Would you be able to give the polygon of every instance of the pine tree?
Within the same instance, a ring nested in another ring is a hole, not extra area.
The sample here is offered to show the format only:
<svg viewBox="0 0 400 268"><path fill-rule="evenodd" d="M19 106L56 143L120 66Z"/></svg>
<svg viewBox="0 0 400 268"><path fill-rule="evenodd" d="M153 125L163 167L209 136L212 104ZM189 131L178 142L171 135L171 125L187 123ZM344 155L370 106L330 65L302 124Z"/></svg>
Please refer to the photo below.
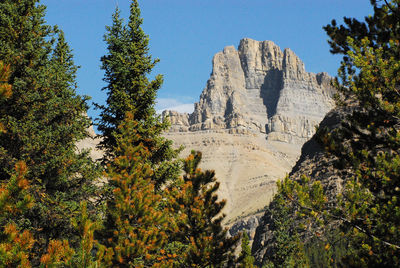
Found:
<svg viewBox="0 0 400 268"><path fill-rule="evenodd" d="M98 218L94 220L90 217L86 202L82 202L80 206L80 213L78 217L72 219L73 227L78 230L80 235L80 239L79 246L77 246L73 255L70 267L104 267L105 263L104 262L105 246L99 243L99 241L95 240L95 232L100 230L102 227L101 222ZM96 255L93 253L96 252Z"/></svg>
<svg viewBox="0 0 400 268"><path fill-rule="evenodd" d="M269 205L267 209L271 219L270 229L273 230L273 239L268 243L272 246L261 261L269 267L308 267L309 263L304 251L304 243L301 241L299 233L299 219L297 218L295 206L292 204L293 192L297 190L298 184L287 177L282 181L277 183L278 191L273 200Z"/></svg>
<svg viewBox="0 0 400 268"><path fill-rule="evenodd" d="M166 217L167 214L161 206L161 196L155 192L154 184L151 179L152 171L149 159L150 153L143 143L136 144L141 140L140 122L134 120L133 115L128 113L125 121L120 125L117 140L116 154L118 155L109 165L107 175L113 188L113 195L107 204L106 218L104 231L101 235L103 243L107 248L105 258L107 265L115 267L142 267L166 265L172 261L163 249L168 239L166 232L169 224Z"/></svg>
<svg viewBox="0 0 400 268"><path fill-rule="evenodd" d="M329 203L328 198L320 182L313 180L305 180L297 182L285 181L286 186L292 186L285 196L291 198L304 220L312 225L314 230L324 230L331 233L340 226L341 235L346 238L348 245L347 251L342 261L346 267L398 267L400 263L400 205L399 200L400 176L400 75L400 1L394 0L380 4L376 1L370 1L374 8L374 15L366 18L364 23L354 19L345 19L345 26L337 27L335 21L324 28L330 37L332 52L344 54L342 64L339 70L340 83L336 80L336 86L339 92L338 104L351 112L338 128L332 131L322 128L317 131L317 138L327 152L337 158L336 168L347 169L349 175L343 178L345 188L338 194L336 204ZM325 248L329 249L331 245L326 243Z"/></svg>
<svg viewBox="0 0 400 268"><path fill-rule="evenodd" d="M178 227L178 231L174 236L175 240L186 246L183 253L184 261L183 266L198 267L220 267L224 265L233 265L233 253L239 240L239 236L227 238L227 230L222 227L222 221L225 216L221 212L225 204L225 200L219 201L216 192L219 188L219 184L215 178L215 173L211 171L202 172L198 167L202 156L200 152L193 151L186 159L184 165L185 174L177 184L177 189L173 190L174 194L174 203L178 218L177 223Z"/></svg>
<svg viewBox="0 0 400 268"><path fill-rule="evenodd" d="M347 98L355 98L358 108L349 116L348 121L341 129L332 133L320 132L321 140L329 147L329 152L342 159L342 165L352 168L354 176L348 179L345 190L341 198L340 209L337 213L343 220L346 233L350 238L351 249L347 258L347 265L366 266L400 266L400 223L400 204L398 199L400 183L400 95L399 91L400 83L399 77L400 65L400 0L386 1L381 5L376 1L370 1L374 8L374 15L365 19L365 23L355 20L345 21L346 25L339 28L332 24L324 27L331 38L331 46L334 52L345 54L339 73L341 85L337 84L338 90ZM350 144L344 143L349 134L352 138ZM342 40L344 32L347 38Z"/></svg>
<svg viewBox="0 0 400 268"><path fill-rule="evenodd" d="M108 46L108 54L101 58L102 68L105 72L104 81L108 84L103 90L107 91L106 105L97 105L101 110L101 118L97 127L102 133L103 140L99 146L106 151L104 163L116 156L114 150L116 143L116 138L119 133L118 127L122 122L127 112L132 114L136 121L141 122L141 139L136 143L142 142L151 152L150 158L154 172L152 176L158 190L167 179L176 178L180 168L178 162L170 161L177 156L177 151L172 149L171 142L161 137L161 133L167 129L168 125L167 121L162 121L160 116L156 114L154 107L157 90L160 88L163 80L161 75L157 75L153 81L149 81L147 77L159 59L154 60L148 54L149 50L148 46L149 38L142 30L141 25L143 20L140 16L140 10L137 0L133 0L130 6L130 16L126 26L118 9L114 12L112 26L107 27L107 33L104 38Z"/></svg>
<svg viewBox="0 0 400 268"><path fill-rule="evenodd" d="M344 25L337 26L337 20L332 20L331 24L329 24L323 27L330 38L328 42L331 48L331 53L344 55L343 60L347 65L351 60L347 53L348 51L352 50L351 46L348 41L348 37L352 38L355 44L360 45L363 39L367 38L370 42L369 46L375 49L380 47L384 50L384 54L389 53L388 56L390 56L390 40L392 40L394 36L398 36L400 33L400 29L398 28L399 12L397 9L398 1L393 1L383 0L384 4L382 5L380 0L369 0L372 6L374 11L373 15L365 17L365 21L360 21L354 18L344 17Z"/></svg>
<svg viewBox="0 0 400 268"><path fill-rule="evenodd" d="M180 171L180 162L172 159L177 156L177 151L172 149L171 142L161 137L161 133L168 127L167 122L162 122L160 116L156 115L154 107L156 94L162 83L162 76L158 75L154 81L149 81L147 77L158 60L153 60L148 53L148 37L141 28L142 20L137 0L131 2L130 9L130 14L127 25L120 17L120 12L118 8L113 15L113 23L107 30L105 40L108 46L108 54L101 59L107 85L104 89L108 95L106 105L97 105L101 110L101 117L98 128L102 132L103 140L100 147L106 151L103 162L107 164L106 175L111 180L107 187L112 193L108 194L105 227L106 233L98 232L103 244L107 247L104 258L108 265L154 266L165 265L170 266L176 257L175 247L176 243L169 238L174 221L169 209L162 187L167 180L175 181Z"/></svg>
<svg viewBox="0 0 400 268"><path fill-rule="evenodd" d="M0 232L0 266L3 267L19 266L24 267L30 267L30 260L31 251L35 242L32 233L27 230L20 230L16 224L9 219L15 218L14 219L33 206L33 197L28 193L29 183L24 177L27 171L25 163L21 161L15 164L15 171L8 180L0 185L0 225L2 229Z"/></svg>
<svg viewBox="0 0 400 268"><path fill-rule="evenodd" d="M45 7L41 5L35 0L23 0L17 1L5 0L0 3L0 59L8 69L8 82L12 88L12 95L5 99L0 99L0 123L6 131L0 133L0 180L5 183L13 172L14 165L20 161L25 162L28 170L25 176L30 185L29 191L33 197L35 205L24 213L16 223L21 228L31 230L36 239L34 265L38 265L38 259L47 247L50 240L76 236L69 220L78 210L80 201L89 198L92 186L91 182L96 174L96 169L87 152L77 153L75 142L85 137L89 122L85 115L87 109L86 98L75 95L75 67L68 47L61 32L57 41L54 37L58 32L56 28L45 25L44 18Z"/></svg>
<svg viewBox="0 0 400 268"><path fill-rule="evenodd" d="M239 256L238 263L238 267L241 268L254 268L254 258L251 254L251 248L249 244L249 237L247 233L248 232L244 232L242 238L241 248L241 252Z"/></svg>

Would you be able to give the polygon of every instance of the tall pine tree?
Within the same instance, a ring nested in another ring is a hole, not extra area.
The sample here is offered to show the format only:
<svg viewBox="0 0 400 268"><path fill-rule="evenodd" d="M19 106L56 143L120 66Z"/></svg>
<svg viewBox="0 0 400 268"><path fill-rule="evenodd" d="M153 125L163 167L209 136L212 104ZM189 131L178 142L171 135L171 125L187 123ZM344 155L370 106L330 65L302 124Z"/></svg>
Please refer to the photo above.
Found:
<svg viewBox="0 0 400 268"><path fill-rule="evenodd" d="M347 180L346 187L340 199L340 207L336 213L342 219L344 231L350 239L350 249L346 261L349 266L400 266L400 202L399 198L400 176L400 90L400 1L396 0L380 2L372 0L374 15L365 18L365 22L347 19L344 26L337 27L334 22L325 28L331 39L332 52L345 54L339 73L341 85L337 84L337 88L345 98L355 99L357 107L348 118L348 122L343 124L341 129L328 133L322 129L319 134L328 151L340 159L342 165L352 169L354 175ZM344 142L350 137L350 142ZM344 107L348 104L343 102Z"/></svg>
<svg viewBox="0 0 400 268"><path fill-rule="evenodd" d="M3 182L13 174L14 165L21 160L27 164L26 178L30 183L29 191L33 197L35 205L24 213L22 218L14 219L19 226L31 230L37 240L33 265L37 265L38 257L45 249L51 239L75 236L69 219L78 211L80 200L89 198L91 183L96 174L96 168L86 152L78 153L75 145L77 141L85 137L89 122L85 115L87 108L86 99L75 94L75 67L68 47L61 32L56 40L57 29L45 25L44 18L45 7L38 4L38 0L0 1L0 59L6 66L10 64L8 82L12 87L12 95L5 99L0 99L0 124L7 130L0 133L0 178Z"/></svg>
<svg viewBox="0 0 400 268"><path fill-rule="evenodd" d="M241 248L241 252L237 261L237 266L240 268L253 268L255 267L254 262L254 258L251 254L251 247L249 244L249 237L247 233L248 232L244 232L242 236Z"/></svg>
<svg viewBox="0 0 400 268"><path fill-rule="evenodd" d="M101 58L102 68L105 72L104 81L108 84L103 90L107 91L106 105L96 105L101 111L98 128L102 133L103 139L99 146L107 152L104 158L105 162L115 157L116 138L119 133L118 127L123 120L127 112L131 113L136 121L142 125L140 135L142 139L136 143L142 142L149 150L151 154L149 158L154 172L152 176L157 188L169 178L175 178L179 172L179 164L170 160L177 156L177 151L172 149L171 142L161 137L161 133L167 129L168 123L162 121L160 116L156 114L154 107L156 94L161 85L163 80L161 75L157 75L153 81L149 81L147 77L159 59L153 60L149 53L148 44L150 40L141 28L142 20L137 0L133 0L130 6L129 22L125 25L118 9L113 15L113 24L107 28L107 32L104 38L108 46L108 54Z"/></svg>
<svg viewBox="0 0 400 268"><path fill-rule="evenodd" d="M336 204L332 204L319 181L306 179L296 182L287 179L282 185L287 190L285 196L293 202L305 222L314 229L333 234L340 228L341 235L346 238L345 242L348 247L345 252L340 254L341 260L334 260L330 254L327 264L332 265L336 263L350 267L398 267L400 263L400 203L399 199L400 179L400 19L400 0L382 1L371 0L374 10L374 14L365 18L365 23L355 19L345 18L345 25L337 26L335 20L325 28L331 39L330 43L333 53L344 54L342 64L339 70L340 83L336 80L336 86L339 92L338 105L350 112L339 127L331 131L326 128L320 128L317 132L318 140L328 153L338 159L334 168L347 169L344 179L344 189L337 195ZM330 251L331 243L323 244L326 251Z"/></svg>
<svg viewBox="0 0 400 268"><path fill-rule="evenodd" d="M161 206L161 196L155 192L155 188L152 179L152 170L148 160L150 153L143 143L136 144L142 139L140 135L140 126L129 112L126 118L119 127L119 133L117 137L117 144L115 151L118 156L109 164L106 175L109 179L109 183L113 186L112 198L107 202L106 218L104 232L100 234L104 245L108 248L105 258L107 265L115 267L147 267L152 266L167 267L172 261L163 249L168 241L167 232L169 224L166 209Z"/></svg>
<svg viewBox="0 0 400 268"><path fill-rule="evenodd" d="M219 188L219 184L216 180L214 171L201 171L198 167L202 157L202 153L193 151L186 159L184 163L184 169L185 173L171 190L173 195L172 206L175 207L176 214L178 219L176 220L178 228L177 232L171 235L174 240L180 242L183 246L182 253L183 267L222 267L225 265L233 265L234 261L234 251L240 238L239 236L231 237L227 237L227 229L223 229L222 222L225 216L222 212L225 202L224 200L219 201L216 192Z"/></svg>

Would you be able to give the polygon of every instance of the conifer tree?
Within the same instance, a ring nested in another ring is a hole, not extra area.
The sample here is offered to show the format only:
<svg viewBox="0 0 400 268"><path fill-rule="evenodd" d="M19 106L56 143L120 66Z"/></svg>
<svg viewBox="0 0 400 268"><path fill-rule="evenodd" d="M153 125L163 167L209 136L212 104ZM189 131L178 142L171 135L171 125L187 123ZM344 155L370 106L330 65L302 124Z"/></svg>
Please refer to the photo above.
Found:
<svg viewBox="0 0 400 268"><path fill-rule="evenodd" d="M386 1L382 4L373 0L370 2L374 7L374 15L366 18L364 23L354 19L345 19L345 25L337 26L335 21L324 28L330 37L332 52L344 54L339 74L340 81L335 84L340 93L338 104L352 112L338 128L332 131L322 128L317 131L317 138L327 152L338 158L335 168L346 168L350 175L344 178L344 190L338 195L336 205L331 204L319 181L305 179L298 182L287 180L283 183L286 188L290 186L291 190L286 192L286 196L291 198L305 221L311 223L313 227L330 232L340 224L340 231L347 241L348 248L342 262L349 267L398 267L400 263L400 205L399 201L400 175L400 77L400 0ZM326 244L325 248L329 249L331 244Z"/></svg>
<svg viewBox="0 0 400 268"><path fill-rule="evenodd" d="M38 0L24 0L16 1L6 0L0 2L0 59L8 69L8 82L12 88L12 95L5 99L0 99L0 124L7 130L0 133L0 180L5 183L13 172L14 165L20 161L25 162L28 170L25 176L30 185L29 190L34 199L34 206L25 212L15 223L23 229L30 229L36 240L33 266L38 264L38 258L45 251L50 240L69 237L76 237L70 222L71 216L78 212L79 202L89 197L92 179L96 176L95 166L86 152L77 154L75 143L85 137L89 122L85 115L87 109L86 98L75 95L75 67L68 47L61 32L57 41L54 37L58 30L45 25L44 18L45 7L38 4Z"/></svg>
<svg viewBox="0 0 400 268"><path fill-rule="evenodd" d="M183 266L198 267L221 267L225 265L233 265L234 258L233 253L239 240L239 236L227 238L227 229L222 228L222 221L225 216L221 212L225 204L225 200L219 201L216 192L219 188L219 184L216 180L214 171L208 171L202 172L198 167L202 156L200 152L193 151L186 159L184 163L184 169L185 173L180 182L180 185L174 196L175 206L179 219L177 220L178 230L175 240L180 242L186 246L183 254L184 258L184 262Z"/></svg>
<svg viewBox="0 0 400 268"><path fill-rule="evenodd" d="M239 256L238 263L238 267L241 268L254 268L254 258L251 254L251 248L249 244L249 237L247 233L248 232L244 232L242 237L241 248L241 252Z"/></svg>
<svg viewBox="0 0 400 268"><path fill-rule="evenodd" d="M295 225L300 225L299 220L296 216L296 209L291 202L291 198L287 197L292 195L298 185L287 177L283 181L277 183L278 191L273 200L269 205L267 209L271 222L270 227L274 234L272 240L269 244L272 245L268 252L264 255L263 264L265 264L269 267L307 267L309 266L307 257L305 256L304 243L302 242L298 233L300 228Z"/></svg>
<svg viewBox="0 0 400 268"><path fill-rule="evenodd" d="M25 163L21 161L15 164L15 171L8 180L0 184L0 225L2 229L0 232L0 267L14 267L18 266L23 267L30 267L30 259L31 251L35 242L32 233L27 230L22 230L12 221L9 220L17 217L33 206L33 197L28 193L29 183L24 177L27 171Z"/></svg>
<svg viewBox="0 0 400 268"><path fill-rule="evenodd" d="M167 214L161 206L161 196L155 192L154 184L151 179L152 171L149 159L150 153L143 143L136 143L142 139L140 130L142 126L134 119L132 114L128 113L126 119L120 126L115 150L117 157L109 165L107 175L113 188L113 195L107 204L106 219L104 231L101 235L103 243L107 248L107 252L105 256L106 264L115 267L132 267L165 266L172 262L163 249L168 239L166 232L168 227Z"/></svg>
<svg viewBox="0 0 400 268"><path fill-rule="evenodd" d="M111 26L106 27L107 32L104 38L108 48L108 54L101 58L102 68L105 72L104 80L107 84L105 88L107 95L106 105L96 105L101 111L98 128L102 133L103 139L100 146L106 153L103 160L106 162L116 156L114 150L119 132L118 127L122 122L127 112L131 113L137 122L141 122L142 127L140 135L141 139L137 143L141 142L149 149L152 166L154 172L152 176L157 188L169 178L177 177L180 168L178 162L170 161L177 156L177 151L171 148L171 142L161 137L161 133L167 129L168 123L162 121L160 116L156 114L154 107L157 90L161 87L163 80L161 75L157 75L152 82L147 77L159 59L153 60L149 53L148 43L149 39L140 26L143 20L140 16L140 10L137 0L132 0L128 22L125 25L118 9L113 15L113 22Z"/></svg>
<svg viewBox="0 0 400 268"><path fill-rule="evenodd" d="M24 177L27 171L25 163L21 161L16 163L14 171L9 178L0 184L0 226L5 229L0 230L0 265L5 267L14 266L30 267L30 263L29 259L31 250L35 241L31 232L25 230L21 232L13 221L8 220L23 213L33 205L33 198L28 192L29 183ZM10 97L12 93L12 87L9 83L10 69L10 65L6 65L0 60L0 101ZM0 125L0 132L5 132L6 130L3 125Z"/></svg>
<svg viewBox="0 0 400 268"><path fill-rule="evenodd" d="M366 17L364 22L360 22L354 19L345 19L346 26L337 27L334 22L325 28L331 39L332 52L344 54L344 59L338 74L342 84L337 86L338 90L347 98L354 98L357 102L358 108L348 117L348 122L339 130L327 134L325 130L320 131L321 142L325 143L330 152L340 158L343 165L349 167L353 170L354 176L348 179L345 190L340 199L340 208L336 213L343 219L345 233L351 238L349 255L346 259L347 265L366 266L400 266L400 246L398 242L400 238L400 204L398 199L400 183L400 126L400 96L399 92L400 82L399 78L400 64L400 1L394 0L381 3L377 1L370 1L374 8L374 16ZM344 142L350 135L352 139L350 145Z"/></svg>

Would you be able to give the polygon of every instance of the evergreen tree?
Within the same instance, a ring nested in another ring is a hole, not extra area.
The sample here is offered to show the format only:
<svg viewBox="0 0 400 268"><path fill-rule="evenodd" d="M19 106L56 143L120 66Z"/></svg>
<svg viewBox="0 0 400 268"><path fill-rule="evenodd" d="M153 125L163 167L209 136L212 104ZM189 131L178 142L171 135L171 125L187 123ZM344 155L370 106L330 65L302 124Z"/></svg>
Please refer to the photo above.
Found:
<svg viewBox="0 0 400 268"><path fill-rule="evenodd" d="M177 177L180 168L177 162L170 162L178 153L171 148L171 142L161 137L161 133L167 129L169 123L161 121L161 117L157 115L154 108L157 91L161 86L163 80L161 75L157 75L153 81L149 81L147 77L157 62L148 53L149 38L142 30L141 25L143 20L140 16L140 11L137 0L133 0L130 6L130 16L126 26L118 9L114 12L112 26L107 27L107 33L104 38L108 46L108 54L101 58L102 68L105 72L104 81L108 84L103 90L107 91L106 105L97 105L101 110L101 118L97 128L102 132L103 139L100 146L106 153L103 160L106 162L116 156L114 150L119 132L118 127L122 122L127 112L131 113L136 121L141 122L141 139L137 143L142 142L151 152L150 158L154 172L153 177L157 189L169 178Z"/></svg>
<svg viewBox="0 0 400 268"><path fill-rule="evenodd" d="M381 6L377 1L370 1L374 8L374 15L366 18L364 23L353 19L338 29L333 23L325 28L331 39L331 45L333 52L345 54L339 73L342 85L337 85L338 89L344 96L356 99L358 107L348 118L349 123L343 124L342 128L332 133L320 132L321 141L325 143L331 153L339 157L343 165L349 167L353 170L354 176L349 178L340 201L340 207L336 213L344 222L344 229L347 235L351 237L350 243L351 247L347 259L347 265L356 266L400 266L400 204L398 199L400 183L400 96L399 92L400 82L399 78L400 64L400 0L385 1ZM350 135L352 136L350 144L344 142ZM342 42L343 32L348 36Z"/></svg>
<svg viewBox="0 0 400 268"><path fill-rule="evenodd" d="M393 40L393 37L400 35L400 30L398 23L400 12L397 8L398 1L378 0L369 0L372 6L374 11L373 15L365 17L365 21L360 21L354 18L344 17L344 25L338 26L336 20L332 20L331 24L325 25L324 29L330 38L328 42L331 48L331 53L344 55L343 60L346 64L349 64L351 60L347 54L352 48L348 41L348 37L351 37L356 45L360 45L363 39L367 38L370 42L369 46L375 49L380 47L383 49L383 53L390 57L391 52L390 45L390 40Z"/></svg>
<svg viewBox="0 0 400 268"><path fill-rule="evenodd" d="M225 204L225 200L217 201L218 198L215 192L219 189L219 184L216 180L214 171L208 171L202 172L198 167L201 160L201 153L193 151L185 161L184 166L185 175L176 183L178 185L174 192L174 204L179 218L177 221L178 231L175 235L175 240L185 245L183 256L184 258L184 266L197 267L220 267L224 265L233 265L233 253L239 240L239 236L227 238L227 229L222 228L222 221L225 216L221 212Z"/></svg>
<svg viewBox="0 0 400 268"><path fill-rule="evenodd" d="M14 218L20 215L28 209L33 206L33 197L28 193L29 183L24 177L27 171L25 163L23 161L16 163L15 170L7 182L3 182L0 186L0 225L3 230L0 230L0 266L3 267L30 267L30 255L35 241L31 232L27 230L22 231L16 226L15 222L9 221L10 218Z"/></svg>
<svg viewBox="0 0 400 268"><path fill-rule="evenodd" d="M332 131L322 128L317 131L317 137L328 153L338 158L336 168L348 169L350 175L344 178L344 190L338 195L336 204L331 204L320 182L311 180L295 182L289 180L285 181L285 185L293 185L292 190L287 192L286 196L291 198L305 221L310 222L314 230L324 230L331 232L339 227L349 246L342 261L346 267L398 267L400 263L400 203L399 199L400 177L400 75L400 0L391 0L380 4L376 1L370 1L374 8L374 15L366 18L364 23L354 19L345 19L345 26L338 27L334 21L325 28L329 36L333 53L343 53L344 57L339 72L340 83L336 80L336 86L339 92L338 104L352 112L338 128ZM325 244L326 249L330 249L330 244Z"/></svg>
<svg viewBox="0 0 400 268"><path fill-rule="evenodd" d="M104 231L101 235L103 243L108 249L105 258L107 265L115 267L132 267L165 266L172 262L163 249L167 242L167 236L166 231L169 224L166 217L167 213L161 206L161 196L155 192L154 184L151 179L152 175L152 170L148 160L150 153L143 143L136 144L141 140L140 122L134 120L133 115L128 113L126 119L120 126L115 151L118 156L109 165L106 176L110 179L110 183L113 187L113 195L107 204L106 219Z"/></svg>
<svg viewBox="0 0 400 268"><path fill-rule="evenodd" d="M251 268L255 267L254 264L254 258L251 254L251 248L249 244L249 237L247 233L248 232L244 232L242 238L241 248L241 252L239 256L238 263L238 267L241 268Z"/></svg>
<svg viewBox="0 0 400 268"><path fill-rule="evenodd" d="M271 222L270 229L273 230L274 235L272 241L270 241L271 247L267 253L266 253L262 262L268 267L308 267L309 263L304 251L304 243L301 241L299 233L298 219L296 216L296 210L288 196L292 196L294 189L297 185L286 177L283 181L277 183L278 191L273 200L268 207L266 211L270 214Z"/></svg>
<svg viewBox="0 0 400 268"><path fill-rule="evenodd" d="M6 0L0 2L0 59L8 69L8 82L12 88L12 95L5 99L0 99L0 124L7 130L0 133L0 179L5 183L13 172L14 165L20 161L25 161L28 170L25 176L30 185L29 190L34 199L34 206L17 219L16 224L24 229L29 229L36 239L34 260L33 264L37 266L39 256L43 253L51 239L56 239L75 236L69 219L78 211L80 200L88 199L91 191L91 181L96 175L95 166L86 152L77 153L75 143L85 137L89 122L85 115L87 108L86 99L75 94L75 67L68 47L61 32L58 41L53 37L58 31L44 24L44 6L38 4L38 0L24 0L16 1Z"/></svg>

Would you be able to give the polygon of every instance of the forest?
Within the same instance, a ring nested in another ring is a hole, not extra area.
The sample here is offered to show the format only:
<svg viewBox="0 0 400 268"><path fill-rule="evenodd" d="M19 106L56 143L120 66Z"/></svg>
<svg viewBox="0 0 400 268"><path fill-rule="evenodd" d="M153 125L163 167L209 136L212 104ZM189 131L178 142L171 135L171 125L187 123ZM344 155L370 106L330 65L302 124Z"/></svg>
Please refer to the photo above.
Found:
<svg viewBox="0 0 400 268"><path fill-rule="evenodd" d="M170 141L162 136L170 124L155 112L155 100L163 82L162 74L149 79L150 73L159 61L149 54L149 38L142 29L143 20L138 1L132 0L128 19L124 21L117 7L103 37L108 51L101 59L107 97L106 104L95 104L101 115L96 124L102 140L98 147L105 152L103 158L96 161L91 158L88 150L77 150L76 143L89 136L86 130L93 124L87 116L89 97L77 95L77 67L61 28L45 24L45 7L36 0L1 0L0 5L0 267L400 267L400 5L400 0L370 0L375 12L361 21L347 17L341 26L335 20L323 27L328 36L331 53L344 56L337 76L332 83L337 90L336 105L347 113L340 125L334 129L318 128L316 135L319 143L333 160L342 186L341 191L333 196L322 181L305 175L299 180L287 177L278 182L278 190L267 210L273 220L271 226L273 241L267 254L259 264L252 255L249 236L245 233L230 237L223 225L225 201L217 198L219 184L213 171L199 169L202 153L194 150L184 159L178 157L183 148L175 149Z"/></svg>

